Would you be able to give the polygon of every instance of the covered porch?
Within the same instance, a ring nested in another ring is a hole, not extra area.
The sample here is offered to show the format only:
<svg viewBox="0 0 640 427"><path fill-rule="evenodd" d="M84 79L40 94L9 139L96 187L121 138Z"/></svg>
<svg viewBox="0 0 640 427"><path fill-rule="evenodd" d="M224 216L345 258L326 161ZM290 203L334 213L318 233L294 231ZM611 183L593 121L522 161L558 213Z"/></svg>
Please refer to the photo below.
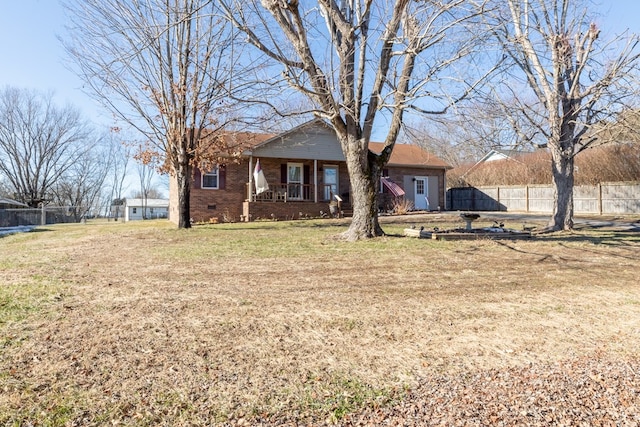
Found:
<svg viewBox="0 0 640 427"><path fill-rule="evenodd" d="M328 216L340 216L342 208L341 204L344 198L348 198L349 189L346 177L340 178L341 173L346 174L346 165L335 162L325 162L318 160L294 160L267 158L263 157L259 160L260 166L256 167L258 159L250 156L248 166L248 180L245 184L246 197L243 206L243 221L250 221L264 219L295 219Z"/></svg>
<svg viewBox="0 0 640 427"><path fill-rule="evenodd" d="M328 203L337 196L343 199L348 196L349 191L346 173L346 165L342 162L333 162L321 161L316 159L312 160L265 158L257 159L250 155L247 170L248 181L245 185L246 200L250 202L297 202ZM259 185L257 190L255 181L258 173L256 166L260 161L259 172L264 183Z"/></svg>
<svg viewBox="0 0 640 427"><path fill-rule="evenodd" d="M315 203L322 202L329 202L332 200L334 188L329 184L314 185L310 184L269 184L269 189L258 194L254 187L252 182L246 183L248 196L246 199L252 202L311 202Z"/></svg>

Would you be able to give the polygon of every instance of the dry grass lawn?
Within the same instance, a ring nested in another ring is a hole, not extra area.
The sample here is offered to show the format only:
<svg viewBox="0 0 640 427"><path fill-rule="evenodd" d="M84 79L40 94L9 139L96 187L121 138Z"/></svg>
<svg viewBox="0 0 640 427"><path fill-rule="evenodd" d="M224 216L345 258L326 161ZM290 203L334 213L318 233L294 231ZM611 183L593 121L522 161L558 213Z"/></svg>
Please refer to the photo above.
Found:
<svg viewBox="0 0 640 427"><path fill-rule="evenodd" d="M113 223L50 226L38 232L0 237L0 425L209 425L235 423L284 413L302 420L338 420L347 413L401 399L405 390L427 376L547 363L596 353L618 361L632 356L640 347L640 233L588 228L521 241L437 241L399 237L408 225L451 227L454 216L432 215L383 218L389 237L351 244L332 238L347 227L342 220L216 224L178 231L165 222Z"/></svg>

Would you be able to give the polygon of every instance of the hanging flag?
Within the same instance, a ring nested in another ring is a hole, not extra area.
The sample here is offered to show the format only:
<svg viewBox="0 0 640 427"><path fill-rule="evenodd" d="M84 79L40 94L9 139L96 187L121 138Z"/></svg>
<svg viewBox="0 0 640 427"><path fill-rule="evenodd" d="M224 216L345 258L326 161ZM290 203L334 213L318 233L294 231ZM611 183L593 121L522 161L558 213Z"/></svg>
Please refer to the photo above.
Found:
<svg viewBox="0 0 640 427"><path fill-rule="evenodd" d="M258 159L255 166L253 174L254 182L255 184L256 194L260 194L270 189L269 187L261 167L260 164L260 160Z"/></svg>
<svg viewBox="0 0 640 427"><path fill-rule="evenodd" d="M404 196L405 195L405 191L398 185L394 182L385 177L381 177L381 180L384 186L396 197Z"/></svg>

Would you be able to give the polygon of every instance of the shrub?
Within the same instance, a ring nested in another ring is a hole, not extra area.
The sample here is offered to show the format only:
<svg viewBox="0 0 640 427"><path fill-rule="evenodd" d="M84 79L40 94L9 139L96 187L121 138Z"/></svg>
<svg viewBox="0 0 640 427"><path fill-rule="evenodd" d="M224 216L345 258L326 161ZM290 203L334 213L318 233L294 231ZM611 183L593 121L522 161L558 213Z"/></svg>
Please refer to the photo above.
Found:
<svg viewBox="0 0 640 427"><path fill-rule="evenodd" d="M401 215L405 214L414 209L414 205L413 202L403 197L394 197L392 204L392 211L394 214Z"/></svg>

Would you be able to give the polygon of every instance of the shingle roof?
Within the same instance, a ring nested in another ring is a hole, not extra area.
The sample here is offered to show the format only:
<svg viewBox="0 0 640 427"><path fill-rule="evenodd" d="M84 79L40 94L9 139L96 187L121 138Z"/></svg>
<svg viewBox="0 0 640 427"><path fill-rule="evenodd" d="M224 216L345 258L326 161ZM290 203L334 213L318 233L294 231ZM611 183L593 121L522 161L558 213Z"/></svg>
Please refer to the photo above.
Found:
<svg viewBox="0 0 640 427"><path fill-rule="evenodd" d="M431 153L414 144L395 144L388 166L411 166L425 168L451 169L452 167L438 157ZM237 139L250 138L245 144L245 146L254 149L271 143L278 140L284 136L292 134L306 127L315 126L323 126L332 129L324 120L316 119L302 124L280 134L239 133L233 134ZM384 143L370 142L369 145L370 150L376 153L380 153L384 147Z"/></svg>
<svg viewBox="0 0 640 427"><path fill-rule="evenodd" d="M414 144L395 144L391 157L388 163L389 166L407 166L426 167L450 169L453 168L441 159L418 146ZM369 145L370 150L376 153L380 153L384 147L384 143L370 142Z"/></svg>

